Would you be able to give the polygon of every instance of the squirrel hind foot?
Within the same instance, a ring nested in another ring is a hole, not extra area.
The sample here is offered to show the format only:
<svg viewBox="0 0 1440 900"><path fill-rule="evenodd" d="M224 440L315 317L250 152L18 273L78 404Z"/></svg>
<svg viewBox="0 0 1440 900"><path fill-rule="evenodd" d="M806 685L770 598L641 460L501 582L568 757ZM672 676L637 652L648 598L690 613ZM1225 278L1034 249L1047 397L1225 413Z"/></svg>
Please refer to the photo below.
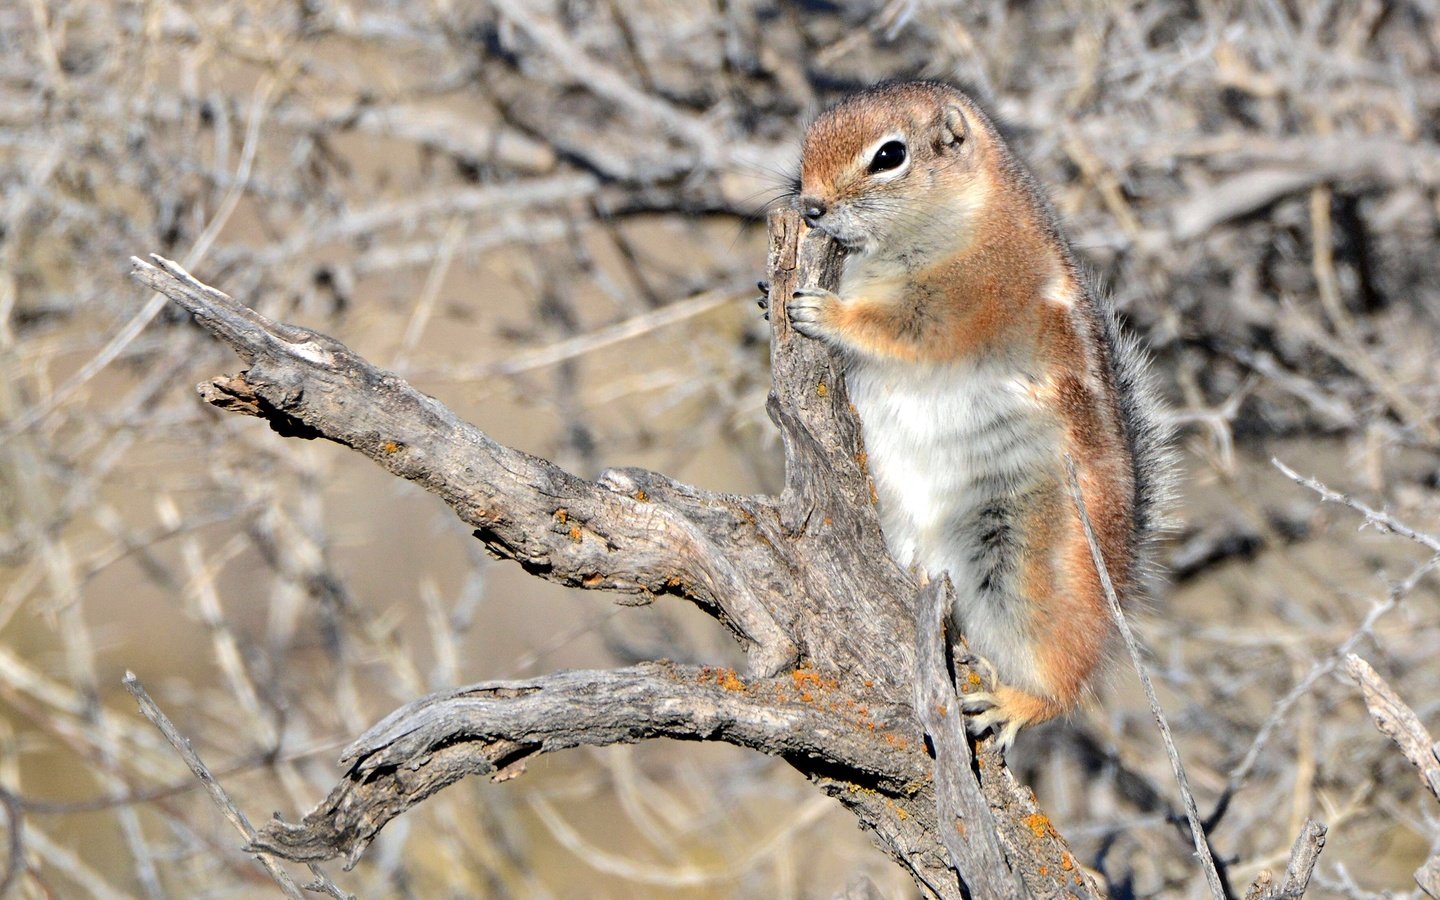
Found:
<svg viewBox="0 0 1440 900"><path fill-rule="evenodd" d="M1021 728L1049 720L1065 711L1058 702L1003 684L996 684L992 690L966 693L960 696L961 707L966 714L966 726L971 735L978 737L993 730L1000 749L1007 752Z"/></svg>

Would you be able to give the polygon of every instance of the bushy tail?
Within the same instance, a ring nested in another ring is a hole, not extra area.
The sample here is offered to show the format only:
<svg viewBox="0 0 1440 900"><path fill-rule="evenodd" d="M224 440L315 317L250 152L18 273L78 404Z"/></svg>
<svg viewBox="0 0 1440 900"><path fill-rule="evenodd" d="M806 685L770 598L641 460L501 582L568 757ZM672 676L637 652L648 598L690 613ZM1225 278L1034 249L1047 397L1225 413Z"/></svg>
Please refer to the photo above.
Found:
<svg viewBox="0 0 1440 900"><path fill-rule="evenodd" d="M1152 372L1150 357L1137 338L1121 327L1112 303L1092 284L1092 291L1118 392L1118 403L1125 435L1134 462L1135 518L1135 557L1145 575L1155 575L1155 545L1158 537L1174 526L1169 514L1177 497L1178 457L1173 446L1174 428L1165 415Z"/></svg>

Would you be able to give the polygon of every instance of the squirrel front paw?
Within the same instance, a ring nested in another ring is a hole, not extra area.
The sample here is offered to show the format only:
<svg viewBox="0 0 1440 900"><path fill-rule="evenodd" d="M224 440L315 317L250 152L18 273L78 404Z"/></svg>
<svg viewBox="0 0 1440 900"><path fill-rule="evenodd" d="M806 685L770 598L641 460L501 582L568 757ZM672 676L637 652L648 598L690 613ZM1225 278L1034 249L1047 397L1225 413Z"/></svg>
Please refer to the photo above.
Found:
<svg viewBox="0 0 1440 900"><path fill-rule="evenodd" d="M842 302L841 298L833 292L820 288L802 288L795 291L786 305L787 316L792 327L801 334L812 339L829 339L834 335L835 319Z"/></svg>

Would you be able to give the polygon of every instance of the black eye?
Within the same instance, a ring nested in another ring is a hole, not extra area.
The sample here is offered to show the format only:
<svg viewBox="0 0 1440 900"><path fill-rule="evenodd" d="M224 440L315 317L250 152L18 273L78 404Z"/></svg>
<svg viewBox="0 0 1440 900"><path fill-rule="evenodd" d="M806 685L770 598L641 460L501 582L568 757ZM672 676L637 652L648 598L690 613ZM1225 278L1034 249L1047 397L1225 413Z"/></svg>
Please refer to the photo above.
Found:
<svg viewBox="0 0 1440 900"><path fill-rule="evenodd" d="M877 150L868 167L868 171L872 174L895 169L902 165L906 158L906 145L899 141L888 141Z"/></svg>

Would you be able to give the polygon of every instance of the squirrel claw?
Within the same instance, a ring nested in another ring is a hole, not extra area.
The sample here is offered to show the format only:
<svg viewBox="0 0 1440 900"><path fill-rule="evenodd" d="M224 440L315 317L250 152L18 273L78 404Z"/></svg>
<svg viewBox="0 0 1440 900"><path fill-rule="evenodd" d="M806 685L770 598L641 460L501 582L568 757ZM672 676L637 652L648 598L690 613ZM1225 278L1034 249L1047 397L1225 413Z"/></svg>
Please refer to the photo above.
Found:
<svg viewBox="0 0 1440 900"><path fill-rule="evenodd" d="M994 666L988 659L966 649L958 660L983 677L985 689L961 693L958 699L965 718L967 732L977 738L990 731L994 731L999 749L1003 752L1009 749L1024 721L1014 715L1001 695L1000 683Z"/></svg>
<svg viewBox="0 0 1440 900"><path fill-rule="evenodd" d="M958 699L966 718L966 727L970 734L977 737L989 731L994 733L997 744L1002 751L1008 750L1021 728L1050 719L1063 712L1066 706L1056 699L1041 696L995 681L993 669L981 656L970 665L983 667L989 671L991 680L985 689L960 694Z"/></svg>
<svg viewBox="0 0 1440 900"><path fill-rule="evenodd" d="M960 705L965 714L966 729L972 737L979 737L990 731L994 732L999 749L1004 752L1011 746L1023 722L1011 715L998 695L989 691L978 691L960 696Z"/></svg>
<svg viewBox="0 0 1440 900"><path fill-rule="evenodd" d="M997 747L1003 752L1010 748L1023 723L1020 719L1008 717L1002 707L995 705L976 714L966 716L967 731L974 737L978 737L989 731L994 731Z"/></svg>
<svg viewBox="0 0 1440 900"><path fill-rule="evenodd" d="M1000 705L1000 701L996 694L989 691L976 691L960 695L959 700L962 710L967 713L981 713L992 710Z"/></svg>

